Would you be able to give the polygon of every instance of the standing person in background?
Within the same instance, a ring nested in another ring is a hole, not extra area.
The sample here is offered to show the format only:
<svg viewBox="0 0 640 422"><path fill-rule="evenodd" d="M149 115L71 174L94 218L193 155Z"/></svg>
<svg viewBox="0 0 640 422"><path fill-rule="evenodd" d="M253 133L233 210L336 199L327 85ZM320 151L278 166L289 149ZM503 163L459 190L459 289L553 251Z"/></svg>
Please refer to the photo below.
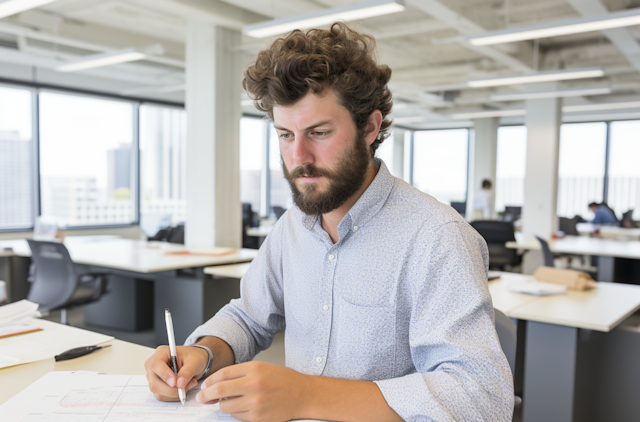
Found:
<svg viewBox="0 0 640 422"><path fill-rule="evenodd" d="M493 218L493 195L491 191L492 187L492 182L488 179L484 179L481 188L475 192L474 196L472 217L471 221L482 220L489 220Z"/></svg>
<svg viewBox="0 0 640 422"><path fill-rule="evenodd" d="M599 204L595 202L589 203L589 209L595 214L594 218L590 222L591 224L598 225L606 225L613 226L618 225L618 221L615 215L611 209L607 206L603 204Z"/></svg>

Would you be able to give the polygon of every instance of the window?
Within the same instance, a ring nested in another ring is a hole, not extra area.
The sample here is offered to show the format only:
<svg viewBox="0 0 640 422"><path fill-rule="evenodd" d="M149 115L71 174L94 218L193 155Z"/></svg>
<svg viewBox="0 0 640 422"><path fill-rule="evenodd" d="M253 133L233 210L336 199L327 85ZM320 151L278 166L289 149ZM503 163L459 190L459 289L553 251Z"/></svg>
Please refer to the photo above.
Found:
<svg viewBox="0 0 640 422"><path fill-rule="evenodd" d="M468 129L453 129L447 130L416 131L414 137L414 147L413 184L419 189L433 196L441 202L448 204L453 201L466 202L467 181L468 145L469 133Z"/></svg>
<svg viewBox="0 0 640 422"><path fill-rule="evenodd" d="M33 226L34 207L33 198L33 175L32 158L33 144L32 121L32 94L31 90L9 88L0 86L0 202L2 211L0 215L0 229L12 229L29 228Z"/></svg>
<svg viewBox="0 0 640 422"><path fill-rule="evenodd" d="M383 161L391 173L393 171L394 149L394 134L392 131L387 138L380 145L376 151L375 156Z"/></svg>
<svg viewBox="0 0 640 422"><path fill-rule="evenodd" d="M506 206L522 206L524 203L524 183L526 163L526 141L527 131L526 126L508 126L498 128L497 143L496 176L495 190L496 194L495 210L499 212L504 210Z"/></svg>
<svg viewBox="0 0 640 422"><path fill-rule="evenodd" d="M183 109L164 107L152 105L141 105L140 110L140 208L141 220L151 220L160 219L166 224L170 222L173 226L186 220L186 113Z"/></svg>
<svg viewBox="0 0 640 422"><path fill-rule="evenodd" d="M635 210L633 216L634 220L640 219L640 139L638 135L640 131L640 121L634 121L611 122L610 135L607 198L608 205L615 210L620 219L621 214L631 209Z"/></svg>
<svg viewBox="0 0 640 422"><path fill-rule="evenodd" d="M288 183L284 177L281 162L281 156L277 132L275 130L272 122L269 124L270 128L270 156L269 160L270 172L270 181L271 185L270 200L271 206L279 206L285 208L289 208L292 203L291 191Z"/></svg>
<svg viewBox="0 0 640 422"><path fill-rule="evenodd" d="M240 123L240 198L242 203L250 203L252 207L252 211L259 213L261 208L261 194L262 172L264 160L264 151L266 131L265 121L257 118L242 117Z"/></svg>
<svg viewBox="0 0 640 422"><path fill-rule="evenodd" d="M136 167L134 137L134 106L129 102L108 100L92 97L62 94L53 92L40 92L40 159L41 215L58 217L69 226L91 226L132 223L136 221L135 205Z"/></svg>
<svg viewBox="0 0 640 422"><path fill-rule="evenodd" d="M595 123L563 124L560 131L559 175L558 198L557 212L559 216L571 218L578 214L587 219L592 219L593 215L587 207L590 202L601 202L603 198L604 175L605 169L606 136L607 126L602 122Z"/></svg>

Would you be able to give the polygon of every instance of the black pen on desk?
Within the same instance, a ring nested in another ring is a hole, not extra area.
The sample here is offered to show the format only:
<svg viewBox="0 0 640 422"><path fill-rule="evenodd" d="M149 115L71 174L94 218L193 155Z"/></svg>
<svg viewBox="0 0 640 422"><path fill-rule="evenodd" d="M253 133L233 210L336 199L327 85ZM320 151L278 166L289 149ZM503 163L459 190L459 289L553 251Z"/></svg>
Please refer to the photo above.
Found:
<svg viewBox="0 0 640 422"><path fill-rule="evenodd" d="M169 344L171 357L172 369L177 376L177 372L178 374L176 359L177 354L176 351L175 339L171 314L168 308L165 311L165 318L167 330ZM186 399L184 389L178 389L180 401L184 406ZM176 383L177 385L177 378Z"/></svg>
<svg viewBox="0 0 640 422"><path fill-rule="evenodd" d="M104 346L91 346L81 347L73 349L68 350L60 354L55 356L55 361L62 361L67 360L86 355L94 351L109 347L112 345L106 345Z"/></svg>

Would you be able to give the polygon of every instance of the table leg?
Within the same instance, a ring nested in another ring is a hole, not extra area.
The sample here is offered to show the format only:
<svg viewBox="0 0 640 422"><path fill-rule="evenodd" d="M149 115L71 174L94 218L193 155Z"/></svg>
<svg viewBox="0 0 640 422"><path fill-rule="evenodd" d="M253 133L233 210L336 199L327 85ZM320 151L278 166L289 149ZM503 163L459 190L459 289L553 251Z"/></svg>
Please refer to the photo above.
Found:
<svg viewBox="0 0 640 422"><path fill-rule="evenodd" d="M578 328L528 321L526 332L526 344L523 395L523 422L549 421L558 422L572 422L574 401L577 346L578 338Z"/></svg>
<svg viewBox="0 0 640 422"><path fill-rule="evenodd" d="M614 276L615 258L607 256L598 256L598 281L614 282Z"/></svg>

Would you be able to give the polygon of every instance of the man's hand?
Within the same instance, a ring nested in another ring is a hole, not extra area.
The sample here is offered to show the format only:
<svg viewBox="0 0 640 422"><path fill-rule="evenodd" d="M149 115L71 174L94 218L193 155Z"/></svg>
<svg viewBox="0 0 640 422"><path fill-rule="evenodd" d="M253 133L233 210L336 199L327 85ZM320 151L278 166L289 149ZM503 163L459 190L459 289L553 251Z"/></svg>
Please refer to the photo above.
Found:
<svg viewBox="0 0 640 422"><path fill-rule="evenodd" d="M203 373L206 367L208 360L208 355L206 351L199 348L184 346L178 346L176 349L177 357L176 361L179 373L175 375L170 365L171 359L170 350L168 346L159 346L154 353L145 363L145 368L150 390L158 400L165 401L178 401L179 399L177 388L182 388L188 391L197 385L197 381Z"/></svg>
<svg viewBox="0 0 640 422"><path fill-rule="evenodd" d="M202 390L196 397L198 402L211 404L219 402L221 410L243 421L275 421L279 422L299 418L304 412L304 398L310 396L305 392L311 377L282 366L263 362L254 361L223 368L210 376L201 384Z"/></svg>

